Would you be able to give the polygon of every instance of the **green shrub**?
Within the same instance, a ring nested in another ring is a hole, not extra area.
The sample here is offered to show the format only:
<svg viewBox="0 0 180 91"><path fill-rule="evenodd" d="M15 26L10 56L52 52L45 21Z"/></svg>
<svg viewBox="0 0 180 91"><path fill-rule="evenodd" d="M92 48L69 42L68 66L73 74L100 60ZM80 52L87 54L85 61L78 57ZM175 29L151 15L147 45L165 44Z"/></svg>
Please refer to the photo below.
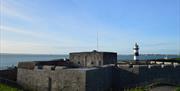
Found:
<svg viewBox="0 0 180 91"><path fill-rule="evenodd" d="M176 60L180 61L180 58L176 58Z"/></svg>
<svg viewBox="0 0 180 91"><path fill-rule="evenodd" d="M18 89L14 87L13 87L3 84L0 83L0 91L24 91L19 89Z"/></svg>
<svg viewBox="0 0 180 91"><path fill-rule="evenodd" d="M177 86L176 91L180 91L180 87L178 87Z"/></svg>

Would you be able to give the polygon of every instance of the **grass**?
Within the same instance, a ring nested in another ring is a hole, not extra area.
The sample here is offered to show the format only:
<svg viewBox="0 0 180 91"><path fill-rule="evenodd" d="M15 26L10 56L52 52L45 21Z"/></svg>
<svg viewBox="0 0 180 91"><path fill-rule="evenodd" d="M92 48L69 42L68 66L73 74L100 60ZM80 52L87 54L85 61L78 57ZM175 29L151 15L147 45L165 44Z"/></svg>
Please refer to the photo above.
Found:
<svg viewBox="0 0 180 91"><path fill-rule="evenodd" d="M180 91L180 86L178 87L177 87L175 91Z"/></svg>
<svg viewBox="0 0 180 91"><path fill-rule="evenodd" d="M3 84L0 83L0 91L24 91L22 90L21 90L17 88L13 87Z"/></svg>
<svg viewBox="0 0 180 91"><path fill-rule="evenodd" d="M180 61L180 58L176 58L176 60Z"/></svg>

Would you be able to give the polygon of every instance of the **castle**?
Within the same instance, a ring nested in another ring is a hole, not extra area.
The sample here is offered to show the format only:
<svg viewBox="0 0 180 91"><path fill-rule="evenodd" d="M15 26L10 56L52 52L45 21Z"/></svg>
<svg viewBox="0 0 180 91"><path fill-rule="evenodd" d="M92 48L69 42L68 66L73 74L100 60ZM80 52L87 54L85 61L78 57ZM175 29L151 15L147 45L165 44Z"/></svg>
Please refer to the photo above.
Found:
<svg viewBox="0 0 180 91"><path fill-rule="evenodd" d="M178 64L175 65L171 64L160 64L144 63L139 61L134 63L117 63L117 53L111 52L105 52L94 51L90 52L86 52L70 53L69 58L71 59L67 60L60 60L62 61L57 60L51 61L41 61L23 62L19 62L18 67L17 81L20 85L29 90L36 91L120 91L125 88L133 87L138 86L143 86L148 85L155 82L167 83L176 84L180 84L180 65Z"/></svg>

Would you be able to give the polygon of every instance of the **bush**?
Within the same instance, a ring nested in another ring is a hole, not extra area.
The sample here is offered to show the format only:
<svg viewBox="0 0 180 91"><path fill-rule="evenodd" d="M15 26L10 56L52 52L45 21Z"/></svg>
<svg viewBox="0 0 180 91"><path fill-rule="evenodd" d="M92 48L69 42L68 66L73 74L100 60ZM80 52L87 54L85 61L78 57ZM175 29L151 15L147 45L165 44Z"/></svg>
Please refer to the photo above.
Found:
<svg viewBox="0 0 180 91"><path fill-rule="evenodd" d="M176 58L176 60L180 61L180 58Z"/></svg>
<svg viewBox="0 0 180 91"><path fill-rule="evenodd" d="M21 90L17 88L13 87L3 84L0 83L0 91L24 91L22 90Z"/></svg>
<svg viewBox="0 0 180 91"><path fill-rule="evenodd" d="M180 91L180 87L178 87L177 86L176 91Z"/></svg>

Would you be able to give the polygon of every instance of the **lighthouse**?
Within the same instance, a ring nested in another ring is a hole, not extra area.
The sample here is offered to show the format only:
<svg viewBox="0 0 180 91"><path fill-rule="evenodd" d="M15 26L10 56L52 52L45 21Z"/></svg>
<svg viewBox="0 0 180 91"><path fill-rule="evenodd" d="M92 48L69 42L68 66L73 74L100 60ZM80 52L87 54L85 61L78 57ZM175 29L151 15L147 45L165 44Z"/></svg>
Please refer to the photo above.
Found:
<svg viewBox="0 0 180 91"><path fill-rule="evenodd" d="M139 60L138 56L139 58L139 47L137 43L135 43L135 45L133 49L134 55L134 61L138 61Z"/></svg>

